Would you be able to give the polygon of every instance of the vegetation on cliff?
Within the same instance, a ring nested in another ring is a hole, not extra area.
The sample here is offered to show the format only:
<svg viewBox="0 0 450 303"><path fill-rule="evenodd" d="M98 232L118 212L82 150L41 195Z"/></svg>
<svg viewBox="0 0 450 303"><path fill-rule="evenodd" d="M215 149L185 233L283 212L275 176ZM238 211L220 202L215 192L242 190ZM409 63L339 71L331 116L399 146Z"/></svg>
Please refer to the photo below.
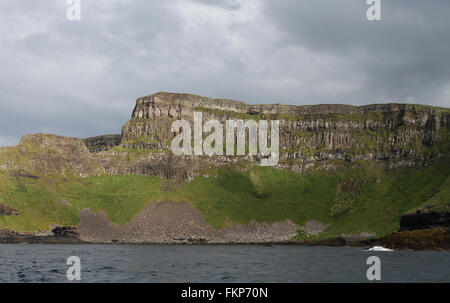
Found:
<svg viewBox="0 0 450 303"><path fill-rule="evenodd" d="M421 205L448 189L447 181L450 171L448 164L419 169L407 168L391 172L365 165L351 168L342 163L342 169L333 172L300 174L269 168L255 167L251 172L227 168L210 171L208 176L198 176L191 182L175 182L152 176L122 175L105 175L82 178L69 174L34 177L11 175L0 171L0 202L18 210L18 216L0 216L0 227L20 231L50 230L51 224L75 225L79 223L80 210L90 207L93 211L104 210L112 221L121 224L129 222L131 218L153 201L186 201L198 208L208 222L218 229L234 223L248 223L252 221L272 223L289 219L302 227L310 218L325 223L329 227L317 237L300 232L296 240L325 238L345 234L358 234L365 233L381 236L391 233L399 229L399 219L404 212Z"/></svg>

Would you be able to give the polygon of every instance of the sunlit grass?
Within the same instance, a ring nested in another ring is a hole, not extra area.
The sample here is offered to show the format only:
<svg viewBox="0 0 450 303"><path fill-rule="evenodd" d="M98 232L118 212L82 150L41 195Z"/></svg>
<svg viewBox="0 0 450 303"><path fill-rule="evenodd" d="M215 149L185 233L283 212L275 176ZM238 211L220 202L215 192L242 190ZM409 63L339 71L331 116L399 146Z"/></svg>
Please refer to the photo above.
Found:
<svg viewBox="0 0 450 303"><path fill-rule="evenodd" d="M198 177L189 183L176 183L155 177L130 175L118 176L92 176L84 179L72 176L44 176L37 180L9 176L6 172L0 172L0 203L16 208L20 211L18 216L0 216L0 228L7 228L21 231L48 230L52 224L75 225L79 223L79 214L81 209L90 208L95 211L105 210L110 219L119 224L124 224L152 201L186 201L198 208L208 222L217 228L221 228L233 223L248 223L252 220L270 223L289 219L302 226L310 218L331 225L320 237L367 232L375 233L379 236L398 230L401 213L431 201L440 205L449 203L449 188L448 184L449 166L445 164L421 169L404 169L388 172L366 165L359 168L343 167L332 173L295 174L291 172L259 167L247 172L230 169L220 169L211 177ZM357 189L353 191L343 190L341 185L343 181L358 184ZM68 201L72 205L65 205L61 200Z"/></svg>

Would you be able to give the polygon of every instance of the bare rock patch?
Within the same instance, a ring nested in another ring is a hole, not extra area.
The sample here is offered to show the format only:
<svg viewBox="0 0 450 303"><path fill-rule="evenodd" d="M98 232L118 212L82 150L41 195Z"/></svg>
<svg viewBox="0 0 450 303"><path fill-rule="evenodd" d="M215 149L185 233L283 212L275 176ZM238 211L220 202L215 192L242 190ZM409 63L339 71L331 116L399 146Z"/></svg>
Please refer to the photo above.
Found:
<svg viewBox="0 0 450 303"><path fill-rule="evenodd" d="M0 205L0 216L17 216L19 214L17 209L1 204Z"/></svg>
<svg viewBox="0 0 450 303"><path fill-rule="evenodd" d="M234 224L229 227L221 230L226 240L230 242L252 243L273 242L281 242L288 241L296 235L299 228L295 223L288 219L283 222L276 222L272 224L255 222L256 221L251 221L248 225L242 224Z"/></svg>
<svg viewBox="0 0 450 303"><path fill-rule="evenodd" d="M316 220L308 220L305 225L301 227L301 230L305 232L306 234L311 235L317 235L321 233L329 227L331 226L330 224L326 224Z"/></svg>

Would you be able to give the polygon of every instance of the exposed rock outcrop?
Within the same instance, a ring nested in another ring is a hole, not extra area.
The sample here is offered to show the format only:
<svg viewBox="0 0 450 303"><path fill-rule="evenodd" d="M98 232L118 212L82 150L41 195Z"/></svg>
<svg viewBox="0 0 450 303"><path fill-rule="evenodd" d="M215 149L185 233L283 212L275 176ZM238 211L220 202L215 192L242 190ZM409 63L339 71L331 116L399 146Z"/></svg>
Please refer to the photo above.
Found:
<svg viewBox="0 0 450 303"><path fill-rule="evenodd" d="M420 208L413 212L403 214L400 220L400 231L407 230L426 229L430 228L443 227L450 228L450 206L435 207L431 205L426 206L428 207Z"/></svg>
<svg viewBox="0 0 450 303"><path fill-rule="evenodd" d="M14 216L18 215L18 210L14 208L1 204L0 205L0 217L3 216Z"/></svg>
<svg viewBox="0 0 450 303"><path fill-rule="evenodd" d="M119 145L121 141L121 135L117 134L113 134L115 135L107 135L92 137L84 139L83 140L90 152L95 152L95 153L103 151L107 151L114 147Z"/></svg>
<svg viewBox="0 0 450 303"><path fill-rule="evenodd" d="M433 228L431 229L409 230L393 233L375 241L375 245L381 245L385 247L397 250L409 249L418 250L450 250L450 230L443 228Z"/></svg>
<svg viewBox="0 0 450 303"><path fill-rule="evenodd" d="M76 226L58 226L52 229L52 231L53 235L59 237L71 238L75 238L78 239L79 237L78 227Z"/></svg>
<svg viewBox="0 0 450 303"><path fill-rule="evenodd" d="M53 232L49 231L25 232L18 232L6 229L0 229L0 243L31 243L62 244L79 244L84 242L80 240L77 233L70 232L70 230L74 231L77 228L69 227L62 227L57 230Z"/></svg>
<svg viewBox="0 0 450 303"><path fill-rule="evenodd" d="M376 244L393 249L433 250L450 250L450 205L443 205L436 207L432 204L426 206L418 208L413 211L408 212L402 215L400 221L400 230L391 234L385 236L375 241Z"/></svg>
<svg viewBox="0 0 450 303"><path fill-rule="evenodd" d="M278 166L298 172L317 166L326 169L332 168L334 160L343 160L351 162L360 160L371 161L384 168L392 168L421 165L433 158L448 156L449 150L440 145L447 145L450 116L450 110L419 105L401 104L382 104L362 106L334 105L291 106L285 105L247 105L241 102L229 100L214 99L184 94L159 93L138 99L130 121L124 125L122 133L122 146L135 149L152 149L158 151L168 150L174 134L169 131L173 121L180 119L192 121L194 111L202 111L204 120L215 119L223 123L228 119L280 119L280 139L281 161ZM442 147L430 150L429 146ZM249 161L255 161L250 157Z"/></svg>
<svg viewBox="0 0 450 303"><path fill-rule="evenodd" d="M330 224L325 224L319 221L315 220L308 220L305 225L301 227L301 230L307 234L308 235L318 235L329 227L330 227Z"/></svg>
<svg viewBox="0 0 450 303"><path fill-rule="evenodd" d="M37 134L33 135L24 135L18 145L14 147L7 147L0 149L0 170L5 170L11 172L20 171L22 175L25 174L37 175L64 174L67 172L73 172L82 177L94 174L98 174L101 170L98 164L94 159L82 139L65 137L55 135L43 134Z"/></svg>

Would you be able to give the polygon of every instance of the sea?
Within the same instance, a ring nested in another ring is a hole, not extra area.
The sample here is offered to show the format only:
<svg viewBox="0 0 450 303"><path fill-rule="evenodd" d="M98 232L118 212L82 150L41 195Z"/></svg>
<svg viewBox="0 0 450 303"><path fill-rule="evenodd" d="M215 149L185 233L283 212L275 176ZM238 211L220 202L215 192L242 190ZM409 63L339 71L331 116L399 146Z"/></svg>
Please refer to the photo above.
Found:
<svg viewBox="0 0 450 303"><path fill-rule="evenodd" d="M370 251L357 247L315 247L296 245L274 245L270 246L256 245L93 245L0 244L0 282L77 283L115 282L122 283L134 282L146 283L174 282L179 283L214 282L239 283L290 282L299 283L322 282L341 282L345 283L360 282L426 282L450 283L450 252L439 251ZM379 280L373 280L374 266L378 266ZM73 275L78 272L78 276Z"/></svg>

